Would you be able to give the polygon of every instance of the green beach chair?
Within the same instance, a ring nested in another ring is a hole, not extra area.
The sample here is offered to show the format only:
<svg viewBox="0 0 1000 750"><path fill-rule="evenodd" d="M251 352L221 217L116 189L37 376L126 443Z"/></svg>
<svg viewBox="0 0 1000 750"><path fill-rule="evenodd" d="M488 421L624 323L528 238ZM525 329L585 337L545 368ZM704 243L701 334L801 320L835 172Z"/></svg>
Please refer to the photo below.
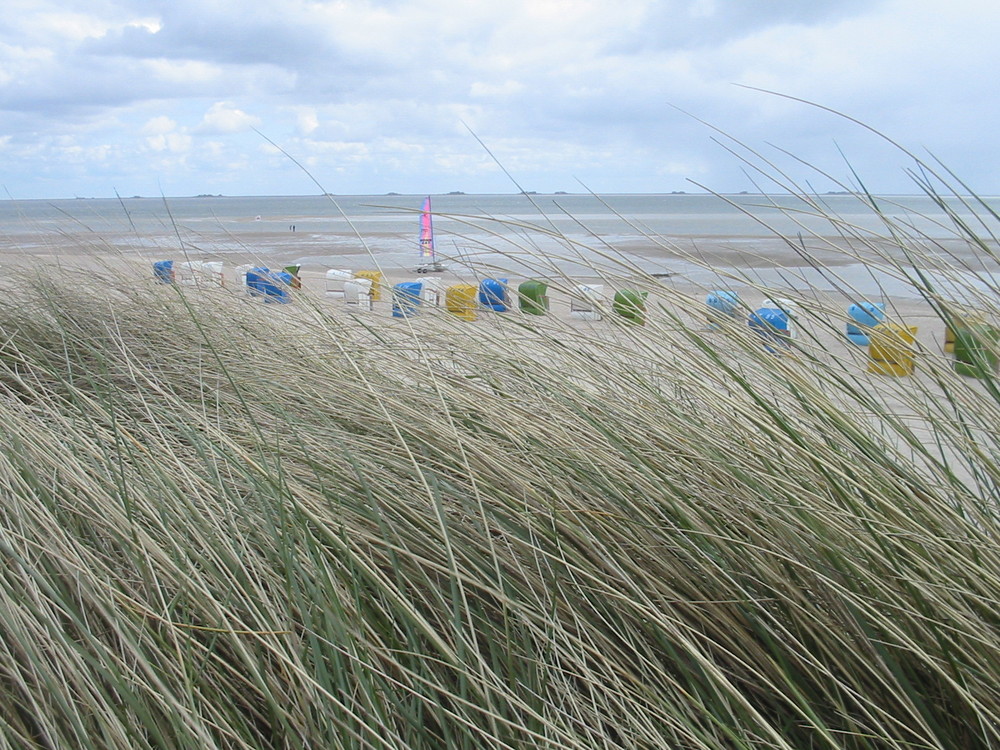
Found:
<svg viewBox="0 0 1000 750"><path fill-rule="evenodd" d="M548 286L546 282L535 280L529 280L520 284L518 288L519 310L524 314L543 315L549 310L549 300L547 293Z"/></svg>
<svg viewBox="0 0 1000 750"><path fill-rule="evenodd" d="M996 328L984 323L977 323L959 327L955 330L954 343L954 358L953 367L958 374L968 377L987 378L995 374L1000 366L1000 355L998 355L998 340L1000 333Z"/></svg>
<svg viewBox="0 0 1000 750"><path fill-rule="evenodd" d="M646 300L649 292L629 289L623 289L616 292L613 299L612 309L616 314L632 324L644 325L646 321Z"/></svg>

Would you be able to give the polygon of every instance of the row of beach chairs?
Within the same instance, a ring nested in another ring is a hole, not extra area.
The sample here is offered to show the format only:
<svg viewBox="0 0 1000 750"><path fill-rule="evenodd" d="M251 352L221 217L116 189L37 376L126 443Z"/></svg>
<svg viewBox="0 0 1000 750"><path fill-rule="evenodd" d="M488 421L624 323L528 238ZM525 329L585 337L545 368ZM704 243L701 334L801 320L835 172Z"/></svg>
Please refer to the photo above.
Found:
<svg viewBox="0 0 1000 750"><path fill-rule="evenodd" d="M848 322L845 327L845 337L852 345L868 348L868 371L877 374L897 376L911 375L916 367L915 346L918 327L905 326L886 320L885 304L865 301L852 304L847 308ZM952 363L956 372L966 377L991 378L1000 370L1000 329L988 322L984 313L972 309L957 314L945 324L944 353L953 355ZM779 298L765 300L761 307L748 314L747 323L765 342L767 351L780 351L788 348L797 334L799 312L793 301ZM721 319L738 319L745 309L738 295L733 291L721 290L709 293L706 302L710 327L718 325Z"/></svg>
<svg viewBox="0 0 1000 750"><path fill-rule="evenodd" d="M426 277L416 281L401 282L390 288L393 316L399 318L417 315L421 307L444 307L449 312L464 320L474 320L481 310L505 312L516 308L524 314L543 315L549 311L548 283L540 280L523 281L514 291L506 278L487 278L476 284L460 283L447 285L439 277ZM371 309L371 303L382 300L382 274L376 271L353 271L332 269L326 274L326 294L328 298L342 300L349 306ZM570 304L570 316L580 319L598 320L602 318L606 305L604 284L576 285ZM625 289L615 292L610 310L634 322L644 323L646 292Z"/></svg>
<svg viewBox="0 0 1000 750"><path fill-rule="evenodd" d="M477 285L461 283L446 286L440 277L426 277L419 280L398 283L389 289L393 317L409 317L417 314L421 306L444 307L459 318L473 320L480 310L504 312L517 307L523 314L545 315L549 309L548 283L538 280L529 280L521 283L513 294L507 278L484 279ZM631 289L615 290L608 307L604 284L577 285L570 306L570 315L576 319L601 320L607 309L632 323L645 323L647 292ZM373 303L382 301L385 286L381 271L355 271L331 268L325 275L327 298L343 301L347 306L366 311L373 310ZM292 301L291 291L301 287L298 265L279 270L246 264L235 269L237 282L250 296L259 296L270 302L287 303ZM223 264L219 262L177 262L166 260L153 263L154 277L159 283L224 286Z"/></svg>
<svg viewBox="0 0 1000 750"><path fill-rule="evenodd" d="M418 315L422 307L443 307L458 319L475 320L480 311L506 312L516 307L523 314L544 315L549 311L548 283L540 280L525 280L512 292L507 278L487 278L475 285L466 283L446 285L440 277L427 277L386 287L381 271L355 271L332 268L325 273L325 296L357 311L371 311L387 291L393 317L406 318ZM860 302L849 306L845 335L850 344L868 348L870 372L888 375L908 375L914 372L916 327L902 326L886 320L884 303ZM704 312L710 330L742 320L761 340L765 349L775 354L790 350L799 333L799 311L794 301L784 298L766 299L752 311L733 290L715 290L706 295ZM987 323L985 316L972 311L946 326L944 350L954 355L954 367L961 375L988 377L1000 370L998 351L999 329ZM570 296L570 318L600 321L608 311L630 323L641 325L646 321L647 292L631 289L618 289L608 298L603 284L575 285ZM298 266L289 266L279 271L245 264L236 268L236 278L247 294L272 302L290 303L293 290L301 287ZM153 276L160 283L224 285L223 264L218 262L190 262L156 261Z"/></svg>
<svg viewBox="0 0 1000 750"><path fill-rule="evenodd" d="M170 260L164 260L153 263L154 277L159 283L175 283L186 286L209 285L224 286L224 266L222 262L193 261L177 262Z"/></svg>

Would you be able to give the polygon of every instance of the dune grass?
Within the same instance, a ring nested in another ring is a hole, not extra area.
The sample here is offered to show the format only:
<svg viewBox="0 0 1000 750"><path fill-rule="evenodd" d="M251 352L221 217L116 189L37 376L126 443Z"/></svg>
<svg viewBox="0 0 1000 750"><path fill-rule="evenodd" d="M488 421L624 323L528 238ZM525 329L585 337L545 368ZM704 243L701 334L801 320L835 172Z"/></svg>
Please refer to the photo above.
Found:
<svg viewBox="0 0 1000 750"><path fill-rule="evenodd" d="M0 541L5 565L0 581L0 746L14 748L853 748L990 748L1000 746L1000 548L997 543L999 405L995 378L961 379L938 352L920 351L920 376L896 382L863 373L863 356L831 357L828 343L843 330L844 310L816 302L805 310L795 356L773 356L739 322L710 333L683 313L692 303L679 294L655 296L644 328L609 320L582 327L509 315L470 326L441 317L391 323L356 318L305 296L289 309L250 304L236 294L193 291L111 276L98 279L24 274L0 304L0 493ZM913 269L954 266L886 214L887 231L877 239L831 221L859 258L910 279L942 321L954 321L958 308ZM967 287L964 300L996 321L995 298ZM955 235L994 253L992 240L960 223Z"/></svg>

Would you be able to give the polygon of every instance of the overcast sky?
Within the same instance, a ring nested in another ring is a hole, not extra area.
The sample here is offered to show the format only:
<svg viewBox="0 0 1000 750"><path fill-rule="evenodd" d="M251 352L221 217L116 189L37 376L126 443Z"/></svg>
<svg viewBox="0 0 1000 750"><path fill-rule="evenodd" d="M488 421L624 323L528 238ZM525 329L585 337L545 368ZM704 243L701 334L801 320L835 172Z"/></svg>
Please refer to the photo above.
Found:
<svg viewBox="0 0 1000 750"><path fill-rule="evenodd" d="M696 191L699 183L722 193L756 189L741 160L720 143L718 130L777 161L819 191L838 189L835 182L799 167L782 149L846 182L857 176L875 192L915 192L906 172L913 162L859 126L816 108L741 87L758 87L817 102L865 122L922 156L934 154L979 193L1000 194L1000 4L995 0L618 0L287 0L273 3L211 0L5 0L0 26L0 181L8 198L145 196L311 194L321 190L267 138L303 164L327 192L341 194L517 191L474 133L524 190L610 193Z"/></svg>

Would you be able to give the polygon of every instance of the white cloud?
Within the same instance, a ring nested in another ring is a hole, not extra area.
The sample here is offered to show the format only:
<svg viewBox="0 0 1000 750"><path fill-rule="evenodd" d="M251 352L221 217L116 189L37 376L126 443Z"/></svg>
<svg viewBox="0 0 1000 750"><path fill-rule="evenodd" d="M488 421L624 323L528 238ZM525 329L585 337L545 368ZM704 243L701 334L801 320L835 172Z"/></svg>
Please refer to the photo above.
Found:
<svg viewBox="0 0 1000 750"><path fill-rule="evenodd" d="M179 84L186 87L194 83L212 82L219 80L223 72L219 66L212 63L188 60L180 60L154 59L145 62L145 66L150 74L157 79L169 84Z"/></svg>
<svg viewBox="0 0 1000 750"><path fill-rule="evenodd" d="M117 24L88 13L80 12L45 12L35 14L31 22L38 34L48 32L58 37L77 41L91 37L97 37L103 35Z"/></svg>
<svg viewBox="0 0 1000 750"><path fill-rule="evenodd" d="M162 28L163 24L159 18L149 17L145 18L140 18L132 20L124 24L124 28L132 28L141 29L153 34L159 32Z"/></svg>
<svg viewBox="0 0 1000 750"><path fill-rule="evenodd" d="M177 129L177 124L174 120L164 115L149 119L143 126L140 132L146 135L154 136L167 134Z"/></svg>
<svg viewBox="0 0 1000 750"><path fill-rule="evenodd" d="M182 154L190 151L192 143L192 137L185 133L170 132L172 133L164 133L147 137L145 141L149 149L158 152L167 152L175 154Z"/></svg>
<svg viewBox="0 0 1000 750"><path fill-rule="evenodd" d="M230 134L244 132L260 125L260 118L250 115L226 102L217 102L209 108L197 129L198 132L216 134Z"/></svg>
<svg viewBox="0 0 1000 750"><path fill-rule="evenodd" d="M16 85L37 70L53 65L56 61L56 56L53 50L40 46L27 47L0 41L0 87L6 87L10 85Z"/></svg>
<svg viewBox="0 0 1000 750"><path fill-rule="evenodd" d="M296 116L298 130L301 135L310 135L318 129L320 124L318 114L314 108L310 107L299 107L294 109Z"/></svg>

